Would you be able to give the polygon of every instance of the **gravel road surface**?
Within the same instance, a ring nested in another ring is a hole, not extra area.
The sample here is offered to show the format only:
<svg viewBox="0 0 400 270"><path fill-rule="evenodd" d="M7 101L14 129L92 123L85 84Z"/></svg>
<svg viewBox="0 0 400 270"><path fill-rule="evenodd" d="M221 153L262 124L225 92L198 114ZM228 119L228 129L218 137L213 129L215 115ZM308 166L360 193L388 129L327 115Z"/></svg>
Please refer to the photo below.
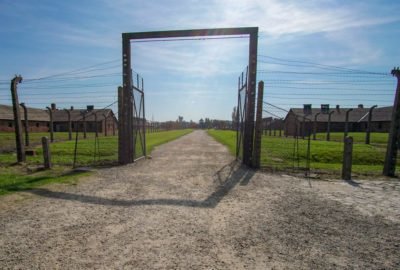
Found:
<svg viewBox="0 0 400 270"><path fill-rule="evenodd" d="M285 175L275 175L255 172L237 164L224 146L215 141L203 131L197 131L157 148L152 153L152 159L143 160L131 165L99 170L92 176L76 185L51 185L25 192L0 197L0 269L6 269L356 269L400 269L400 186L398 181L362 181L352 182L307 180Z"/></svg>

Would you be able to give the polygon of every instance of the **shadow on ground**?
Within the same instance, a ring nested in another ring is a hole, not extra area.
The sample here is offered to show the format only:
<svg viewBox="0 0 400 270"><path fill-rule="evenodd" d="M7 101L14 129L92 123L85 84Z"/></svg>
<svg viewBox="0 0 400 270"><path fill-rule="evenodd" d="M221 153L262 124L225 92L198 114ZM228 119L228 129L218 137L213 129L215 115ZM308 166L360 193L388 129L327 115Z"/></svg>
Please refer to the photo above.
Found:
<svg viewBox="0 0 400 270"><path fill-rule="evenodd" d="M65 192L53 191L47 189L41 188L29 190L28 192L44 197L65 200L78 201L84 203L115 206L126 206L162 205L179 206L189 207L212 208L216 207L221 200L239 183L242 185L247 185L254 174L254 171L244 166L239 166L236 161L234 161L221 167L214 175L215 179L219 182L219 185L214 192L209 195L204 201L191 200L169 199L157 199L135 200L125 200L111 199L87 195L69 193Z"/></svg>

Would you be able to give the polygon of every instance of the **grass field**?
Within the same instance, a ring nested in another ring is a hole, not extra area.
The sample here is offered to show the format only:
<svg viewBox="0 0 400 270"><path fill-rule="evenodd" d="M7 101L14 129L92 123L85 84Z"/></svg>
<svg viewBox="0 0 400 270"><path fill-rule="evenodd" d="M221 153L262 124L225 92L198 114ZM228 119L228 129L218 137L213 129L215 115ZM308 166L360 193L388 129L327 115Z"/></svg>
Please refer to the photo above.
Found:
<svg viewBox="0 0 400 270"><path fill-rule="evenodd" d="M15 133L13 132L0 132L0 152L3 151L13 151L15 148ZM41 144L41 138L45 136L46 137L50 138L50 133L48 132L31 132L30 134L29 132L30 145L34 147ZM63 141L67 141L68 139L68 132L54 132L54 138L55 142ZM94 132L87 132L87 138L92 138L96 137ZM83 134L81 131L79 134L79 138L83 138ZM23 142L25 142L25 135L23 132ZM72 133L72 137L75 138L76 133ZM100 138L103 135L99 133Z"/></svg>
<svg viewBox="0 0 400 270"><path fill-rule="evenodd" d="M370 143L373 144L384 144L386 148L386 146L388 138L388 133L381 133L373 132L371 133L370 134ZM353 137L353 141L356 143L365 143L366 133L364 132L351 132L347 135ZM339 142L343 141L344 133L342 132L331 132L330 137L331 141L339 141ZM316 135L316 139L319 140L326 140L326 133L317 133Z"/></svg>
<svg viewBox="0 0 400 270"><path fill-rule="evenodd" d="M38 170L37 168L43 161L41 147L36 147L37 155L33 157L27 157L27 165L13 165L16 161L16 155L12 153L4 153L0 154L0 195L15 191L33 188L37 186L53 182L62 182L73 183L81 176L87 175L89 173L71 173L71 166L73 162L75 141L65 141L63 142L56 142L50 145L52 163L57 165L51 170ZM81 166L94 165L113 164L117 163L118 145L117 135L107 137L99 137L99 155L94 156L95 150L95 139L79 140L77 151L77 165ZM162 131L162 132L146 134L146 150L148 155L157 146L178 138L191 132L191 129L182 130Z"/></svg>
<svg viewBox="0 0 400 270"><path fill-rule="evenodd" d="M297 142L292 138L266 136L262 136L261 162L261 166L272 168L276 170L286 170L294 168L306 166L307 150L307 146L308 140L298 139L298 155L294 153L294 149ZM314 141L310 140L310 168L315 171L338 174L340 174L342 164L343 152L343 143L338 141ZM382 172L386 148L384 145L367 145L363 143L355 143L353 147L353 173L367 175L380 175ZM235 156L236 146L236 131L210 130L207 132L218 141L227 146L230 152ZM383 139L384 136L378 135L375 137ZM362 139L362 136L357 137Z"/></svg>

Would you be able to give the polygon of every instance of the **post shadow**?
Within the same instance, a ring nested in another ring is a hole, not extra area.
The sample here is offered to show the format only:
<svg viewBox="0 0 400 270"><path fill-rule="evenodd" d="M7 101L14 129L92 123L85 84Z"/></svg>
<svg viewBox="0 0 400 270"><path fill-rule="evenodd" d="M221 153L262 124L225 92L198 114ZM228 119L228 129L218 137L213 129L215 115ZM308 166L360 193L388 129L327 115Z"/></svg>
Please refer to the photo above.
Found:
<svg viewBox="0 0 400 270"><path fill-rule="evenodd" d="M243 165L237 167L237 162L234 161L221 167L214 175L220 184L205 200L201 201L196 200L174 199L154 199L132 200L128 200L112 199L88 195L68 193L68 192L54 191L43 188L32 189L27 191L39 196L63 200L77 201L82 203L102 205L126 207L152 205L177 206L200 208L215 208L224 197L239 183L242 185L246 185L254 175L255 171ZM225 170L229 170L226 177L222 176Z"/></svg>

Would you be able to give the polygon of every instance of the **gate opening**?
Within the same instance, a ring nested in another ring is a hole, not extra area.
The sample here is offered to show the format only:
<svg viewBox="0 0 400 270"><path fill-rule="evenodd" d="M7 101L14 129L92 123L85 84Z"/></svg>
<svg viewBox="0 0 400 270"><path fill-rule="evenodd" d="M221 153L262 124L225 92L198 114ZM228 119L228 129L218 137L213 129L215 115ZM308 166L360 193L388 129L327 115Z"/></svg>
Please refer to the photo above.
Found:
<svg viewBox="0 0 400 270"><path fill-rule="evenodd" d="M137 108L138 104L134 97L135 90L137 90L133 84L133 79L131 61L131 41L134 40L180 38L193 37L224 36L249 35L248 65L246 79L246 87L239 91L239 99L246 101L241 104L243 125L238 133L238 139L240 134L240 142L238 146L240 149L242 163L249 166L253 166L253 148L255 119L255 104L257 64L258 32L258 27L246 27L244 28L225 28L203 29L179 30L147 32L125 33L122 34L123 85L118 96L119 102L119 108L118 159L120 164L126 164L133 163L137 152L145 148L145 135L141 136L140 125L134 115L143 110L143 114L139 114L139 121L145 121L144 112L144 96L142 96L143 103L143 107Z"/></svg>

